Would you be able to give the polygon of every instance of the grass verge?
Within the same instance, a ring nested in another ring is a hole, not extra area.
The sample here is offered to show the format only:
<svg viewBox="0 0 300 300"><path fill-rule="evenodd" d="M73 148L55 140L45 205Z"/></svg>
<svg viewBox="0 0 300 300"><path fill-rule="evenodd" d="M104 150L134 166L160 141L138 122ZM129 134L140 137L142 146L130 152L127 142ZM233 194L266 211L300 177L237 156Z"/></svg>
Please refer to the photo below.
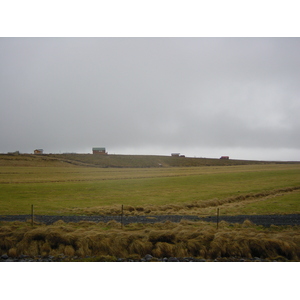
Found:
<svg viewBox="0 0 300 300"><path fill-rule="evenodd" d="M84 222L78 223L66 223L59 221L52 225L37 224L32 228L29 223L15 222L0 222L0 255L5 254L12 257L16 257L22 254L32 256L58 256L62 255L67 256L66 260L87 260L87 256L101 257L100 261L113 261L117 258L125 258L129 257L140 258L149 253L156 258L169 257L194 257L208 259L236 257L245 258L257 257L270 260L275 259L283 261L299 261L300 255L300 226L274 227L267 228L257 226L248 221L241 224L229 224L223 221L219 223L219 230L213 223L182 221L178 223L169 222L152 224L131 224L121 229L120 224L114 221L103 223Z"/></svg>

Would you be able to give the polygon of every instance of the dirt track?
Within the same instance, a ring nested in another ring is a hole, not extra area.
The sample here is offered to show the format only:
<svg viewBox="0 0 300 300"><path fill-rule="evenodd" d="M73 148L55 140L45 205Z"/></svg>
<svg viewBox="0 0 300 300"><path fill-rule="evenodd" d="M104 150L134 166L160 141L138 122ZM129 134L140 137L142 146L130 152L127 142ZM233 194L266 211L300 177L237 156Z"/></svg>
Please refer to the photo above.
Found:
<svg viewBox="0 0 300 300"><path fill-rule="evenodd" d="M173 222L179 222L182 220L201 221L212 222L217 222L217 216L203 218L196 216L165 215L157 216L123 216L122 220L120 216L55 216L37 215L33 217L35 222L40 222L48 225L53 223L59 220L61 220L67 223L70 222L91 221L94 222L108 222L112 220L119 222L123 222L123 224L136 223L150 223L170 221ZM261 225L267 227L271 225L281 226L284 225L300 225L300 214L291 214L287 215L250 215L228 216L219 216L219 222L223 220L229 223L242 223L246 220L250 221L257 225ZM31 220L31 215L12 215L10 216L0 216L0 221L26 221Z"/></svg>

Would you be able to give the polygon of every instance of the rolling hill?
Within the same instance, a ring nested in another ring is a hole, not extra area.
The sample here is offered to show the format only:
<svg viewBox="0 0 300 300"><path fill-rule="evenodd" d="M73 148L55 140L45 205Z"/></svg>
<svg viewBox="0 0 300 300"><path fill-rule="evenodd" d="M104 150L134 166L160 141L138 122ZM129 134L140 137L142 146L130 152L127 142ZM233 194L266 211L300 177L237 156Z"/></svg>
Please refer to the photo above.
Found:
<svg viewBox="0 0 300 300"><path fill-rule="evenodd" d="M45 154L41 155L25 154L16 155L8 154L0 154L0 166L75 166L110 168L148 168L171 167L185 167L208 166L219 166L261 164L280 163L294 163L292 162L277 162L265 161L243 160L207 158L176 157L168 156L144 155L104 155L82 154Z"/></svg>

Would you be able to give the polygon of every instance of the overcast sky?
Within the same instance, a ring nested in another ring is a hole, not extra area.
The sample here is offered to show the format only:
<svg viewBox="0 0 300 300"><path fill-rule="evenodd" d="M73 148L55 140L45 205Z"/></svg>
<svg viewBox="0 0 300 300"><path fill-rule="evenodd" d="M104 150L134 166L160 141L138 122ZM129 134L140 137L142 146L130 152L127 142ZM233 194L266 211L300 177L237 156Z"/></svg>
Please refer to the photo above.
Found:
<svg viewBox="0 0 300 300"><path fill-rule="evenodd" d="M140 154L169 155L175 151L190 157L218 157L225 155L238 159L275 160L300 160L300 114L300 38L180 38L0 38L0 153L18 151L32 154L34 149L41 148L47 153L60 153L67 152L92 153L92 147L105 147L110 154Z"/></svg>

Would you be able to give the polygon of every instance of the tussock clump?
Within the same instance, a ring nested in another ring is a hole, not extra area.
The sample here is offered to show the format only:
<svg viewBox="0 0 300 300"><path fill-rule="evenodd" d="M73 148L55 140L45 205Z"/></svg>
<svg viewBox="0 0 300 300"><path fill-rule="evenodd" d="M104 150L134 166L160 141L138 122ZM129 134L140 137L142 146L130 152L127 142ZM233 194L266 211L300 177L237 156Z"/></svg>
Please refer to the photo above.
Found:
<svg viewBox="0 0 300 300"><path fill-rule="evenodd" d="M75 251L75 255L79 257L82 257L93 254L89 246L89 241L90 240L79 237L78 238L77 242L76 240L76 245L77 246L73 247Z"/></svg>
<svg viewBox="0 0 300 300"><path fill-rule="evenodd" d="M121 223L114 220L112 220L106 223L108 227L109 226L111 228L121 228Z"/></svg>
<svg viewBox="0 0 300 300"><path fill-rule="evenodd" d="M97 223L97 227L105 227L106 225L106 223L102 221L101 221Z"/></svg>
<svg viewBox="0 0 300 300"><path fill-rule="evenodd" d="M174 256L179 257L185 257L190 256L190 253L188 248L187 247L185 242L179 242L174 245Z"/></svg>
<svg viewBox="0 0 300 300"><path fill-rule="evenodd" d="M42 256L46 256L50 254L51 248L50 244L47 242L46 242L42 245L41 250L41 254Z"/></svg>
<svg viewBox="0 0 300 300"><path fill-rule="evenodd" d="M95 254L95 255L108 253L110 250L110 243L108 239L105 234L100 234L96 232L91 232L85 235L82 232L77 238L76 244L74 248L76 249L76 255L81 256Z"/></svg>
<svg viewBox="0 0 300 300"><path fill-rule="evenodd" d="M15 248L11 248L9 249L7 254L9 255L7 256L13 257L17 257L18 256L17 249Z"/></svg>
<svg viewBox="0 0 300 300"><path fill-rule="evenodd" d="M130 244L128 249L130 254L137 254L141 257L145 256L146 254L151 253L153 247L152 243L147 241L143 241L139 239L136 239Z"/></svg>
<svg viewBox="0 0 300 300"><path fill-rule="evenodd" d="M37 228L25 233L24 238L24 239L29 241L32 240L38 240L45 241L47 233L44 228Z"/></svg>
<svg viewBox="0 0 300 300"><path fill-rule="evenodd" d="M164 221L166 222L162 222L154 223L153 226L155 228L166 230L169 230L177 227L179 225L170 221Z"/></svg>
<svg viewBox="0 0 300 300"><path fill-rule="evenodd" d="M135 211L135 208L132 206L124 206L124 211L127 212L125 211L131 212Z"/></svg>
<svg viewBox="0 0 300 300"><path fill-rule="evenodd" d="M24 245L26 247L20 247L21 250L23 254L27 255L36 256L41 254L41 250L43 243L43 241L31 240L33 241L29 241L28 243Z"/></svg>
<svg viewBox="0 0 300 300"><path fill-rule="evenodd" d="M148 238L150 242L155 244L156 243L160 242L173 243L175 242L175 239L176 237L174 233L169 231L165 232L155 231L151 231L149 235L149 238Z"/></svg>
<svg viewBox="0 0 300 300"><path fill-rule="evenodd" d="M75 255L75 251L74 248L70 245L66 245L64 250L64 254L67 256L73 256Z"/></svg>
<svg viewBox="0 0 300 300"><path fill-rule="evenodd" d="M4 225L2 227L2 223L0 226L0 238L2 233L7 234L12 233L13 231L11 227L12 226Z"/></svg>
<svg viewBox="0 0 300 300"><path fill-rule="evenodd" d="M248 240L248 246L252 256L255 257L259 257L266 258L266 254L267 254L265 246L265 242L262 243L261 240L262 239L252 238Z"/></svg>
<svg viewBox="0 0 300 300"><path fill-rule="evenodd" d="M218 228L224 228L228 227L229 223L223 220L218 223Z"/></svg>
<svg viewBox="0 0 300 300"><path fill-rule="evenodd" d="M78 224L79 226L84 227L90 227L94 225L97 225L97 223L92 221L79 221Z"/></svg>
<svg viewBox="0 0 300 300"><path fill-rule="evenodd" d="M250 258L255 257L266 258L270 257L283 256L291 260L296 260L298 256L297 253L297 245L284 241L276 239L269 238L268 235L259 235L255 236L252 232L245 232L234 233L232 232L222 232L215 234L213 241L209 244L209 255L211 258L222 257L229 257L233 256Z"/></svg>
<svg viewBox="0 0 300 300"><path fill-rule="evenodd" d="M153 250L152 251L152 255L155 257L161 258L162 257L170 257L175 256L174 253L174 245L164 242L158 242L155 246Z"/></svg>
<svg viewBox="0 0 300 300"><path fill-rule="evenodd" d="M59 220L55 222L52 224L55 226L65 226L66 224L63 220Z"/></svg>
<svg viewBox="0 0 300 300"><path fill-rule="evenodd" d="M189 221L184 219L181 219L179 223L181 225L188 225L189 223Z"/></svg>
<svg viewBox="0 0 300 300"><path fill-rule="evenodd" d="M241 256L241 253L243 253L243 257L247 256L247 251L243 251L240 246L238 242L234 242L231 237L230 234L224 233L217 233L214 238L213 240L210 244L208 253L209 257L213 258L222 257Z"/></svg>
<svg viewBox="0 0 300 300"><path fill-rule="evenodd" d="M252 227L256 226L254 223L247 219L243 222L242 227Z"/></svg>
<svg viewBox="0 0 300 300"><path fill-rule="evenodd" d="M14 237L10 236L6 236L2 235L2 238L0 235L0 247L2 254L4 251L4 253L8 251L10 248L14 246L16 241L15 241Z"/></svg>
<svg viewBox="0 0 300 300"><path fill-rule="evenodd" d="M158 209L158 207L154 205L148 205L150 206L146 206L146 210L150 210L152 212L156 212Z"/></svg>
<svg viewBox="0 0 300 300"><path fill-rule="evenodd" d="M185 219L181 219L179 223L181 225L190 225L195 224L193 223L195 222L191 221Z"/></svg>
<svg viewBox="0 0 300 300"><path fill-rule="evenodd" d="M116 235L118 236L110 237L109 241L110 247L109 255L113 255L117 257L127 257L129 253L128 252L129 242L126 236L120 235Z"/></svg>
<svg viewBox="0 0 300 300"><path fill-rule="evenodd" d="M121 209L119 208L114 207L108 210L108 215L120 215L121 213Z"/></svg>
<svg viewBox="0 0 300 300"><path fill-rule="evenodd" d="M57 231L52 230L52 231L47 234L47 240L50 246L55 249L56 247L57 249L60 244L66 245L69 244L69 240L67 235L62 233L63 232Z"/></svg>
<svg viewBox="0 0 300 300"><path fill-rule="evenodd" d="M195 239L191 239L186 242L186 248L188 252L189 256L193 256L196 257L200 256L204 257L206 254L207 250L206 248L201 241L202 240Z"/></svg>
<svg viewBox="0 0 300 300"><path fill-rule="evenodd" d="M140 207L136 207L135 210L139 212L143 212L144 211L144 207L138 206Z"/></svg>
<svg viewBox="0 0 300 300"><path fill-rule="evenodd" d="M297 257L297 248L294 244L290 244L281 240L269 239L264 240L252 238L248 241L248 243L252 256L256 256L264 258L279 256L283 256L290 260L295 260Z"/></svg>

